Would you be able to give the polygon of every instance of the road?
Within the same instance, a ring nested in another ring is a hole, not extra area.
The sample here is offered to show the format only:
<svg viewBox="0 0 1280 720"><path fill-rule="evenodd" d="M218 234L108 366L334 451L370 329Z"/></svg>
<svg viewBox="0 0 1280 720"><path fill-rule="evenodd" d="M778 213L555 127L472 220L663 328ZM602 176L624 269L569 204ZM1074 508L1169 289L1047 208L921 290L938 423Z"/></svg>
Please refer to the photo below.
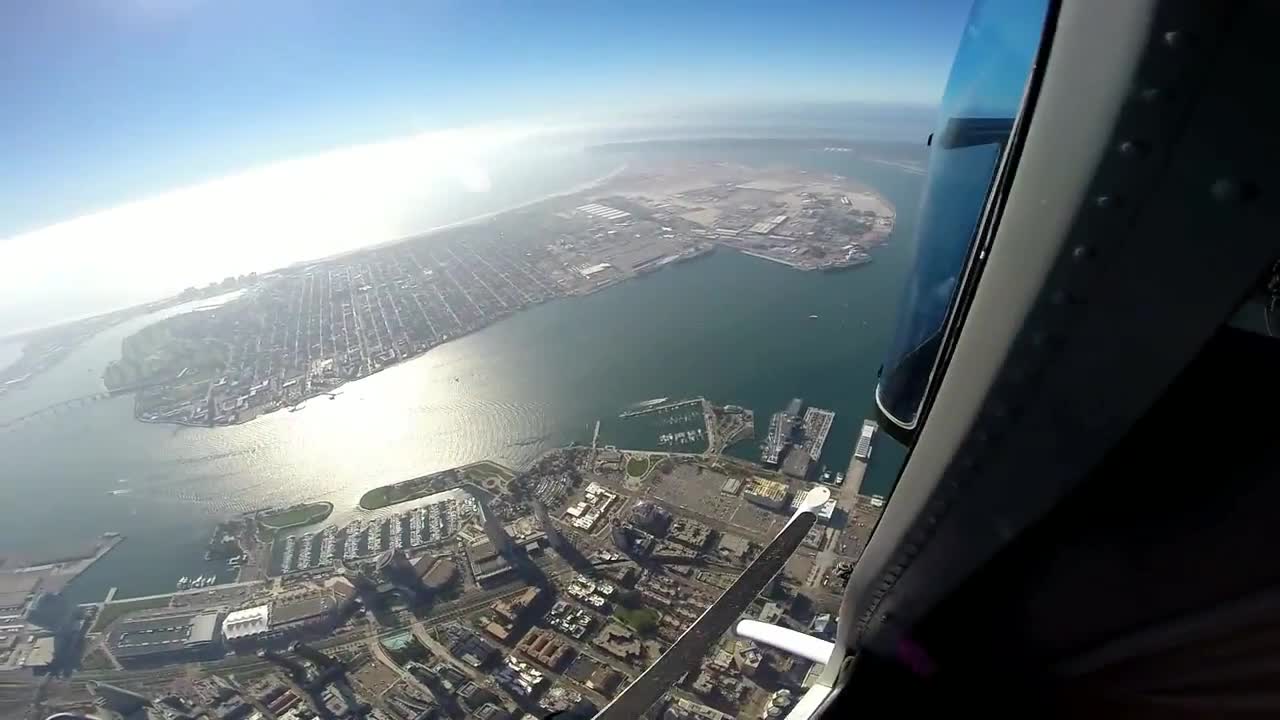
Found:
<svg viewBox="0 0 1280 720"><path fill-rule="evenodd" d="M385 666L396 672L401 681L413 688L418 694L426 698L434 698L435 694L411 673L393 660L388 654L380 641L376 637L372 637L367 640L367 647L374 658ZM374 701L379 711L387 712L382 696L367 699ZM444 705L443 699L437 698L437 703ZM388 691L396 686L393 685Z"/></svg>
<svg viewBox="0 0 1280 720"><path fill-rule="evenodd" d="M494 692L504 699L511 706L520 707L520 702L515 698L490 675L468 665L455 657L445 646L430 635L422 623L414 623L411 628L415 638L434 655L464 674L478 685Z"/></svg>
<svg viewBox="0 0 1280 720"><path fill-rule="evenodd" d="M165 685L183 676L193 667L205 673L235 673L240 677L271 671L274 666L254 656L233 655L219 660L201 663L178 664L154 668L131 670L89 670L78 672L70 683L75 690L83 692L85 684L91 680L123 685ZM352 628L315 643L316 647L328 653L363 646L370 639L380 639L403 632L411 626L445 622L490 605L500 599L518 594L526 587L524 583L515 582L452 602L439 605L421 620L410 620L378 630L372 637L367 628ZM30 693L39 683L40 678L22 677L0 679L0 696L24 689ZM549 575L556 576L573 572L570 568Z"/></svg>

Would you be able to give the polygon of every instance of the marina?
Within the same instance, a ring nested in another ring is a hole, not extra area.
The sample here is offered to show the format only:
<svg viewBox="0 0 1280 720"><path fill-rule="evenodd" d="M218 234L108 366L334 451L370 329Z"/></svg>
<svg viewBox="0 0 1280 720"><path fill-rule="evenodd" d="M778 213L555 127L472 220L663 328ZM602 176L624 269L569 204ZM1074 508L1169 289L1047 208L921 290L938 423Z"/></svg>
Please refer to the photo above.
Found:
<svg viewBox="0 0 1280 720"><path fill-rule="evenodd" d="M206 587L210 587L218 583L217 575L208 575L206 576L183 576L176 582L175 589L179 591L191 589L198 589Z"/></svg>
<svg viewBox="0 0 1280 720"><path fill-rule="evenodd" d="M29 502L11 505L5 519L7 547L30 555L59 541L88 543L103 531L130 524L131 539L72 584L76 601L93 601L118 584L124 597L170 591L179 576L199 571L204 542L183 542L184 533L252 507L287 505L299 498L323 498L347 509L364 490L378 483L364 463L336 463L331 454L317 453L339 417L353 429L342 439L341 456L381 458L378 477L411 476L423 469L493 456L514 467L522 467L546 447L590 441L593 422L646 398L705 396L758 409L755 439L724 451L730 457L755 460L772 410L781 409L791 394L800 394L854 421L872 390L880 353L891 320L863 310L890 302L911 256L905 243L878 247L873 270L850 274L795 274L779 265L724 251L566 304L543 304L438 350L411 365L350 384L336 401L309 402L305 412L273 414L247 426L174 435L132 420L132 407L126 399L99 403L52 422L30 425L0 437L15 474L36 479ZM76 382L98 383L103 364L118 357L122 339L157 320L150 315L104 333L45 376L4 398L16 415L24 404L42 405L85 391ZM910 234L917 177L870 167L847 153L836 159L855 165L839 171L880 187L900 207L900 228ZM844 471L858 426L843 419L824 449L823 461ZM138 486L157 463L167 467L165 480L126 495L104 496L122 476ZM83 437L102 438L89 463L74 462L56 450ZM888 493L894 477L880 461L868 472L868 492ZM792 299L784 309L740 288L765 286ZM797 163L795 151L767 149L758 153L758 162ZM754 349L750 363L716 351L738 342ZM74 533L46 531L57 526L57 511L80 519ZM634 307L652 308L624 328L609 320ZM597 372L611 381L584 393L581 379ZM645 445L601 433L601 442L645 450ZM636 353L633 337L655 338L648 352ZM874 452L896 458L903 452L882 441ZM431 428L476 427L476 433L441 433ZM736 298L731 310L708 310L729 297ZM813 342L822 342L822 353L796 353ZM387 426L408 428L402 436L388 437ZM518 439L545 437L538 445L517 444ZM848 332L835 332L843 317L850 318ZM797 323L809 312L821 318ZM459 372L473 365L484 372Z"/></svg>
<svg viewBox="0 0 1280 720"><path fill-rule="evenodd" d="M417 501L418 505L395 514L373 519L357 519L341 527L335 525L316 532L276 539L273 549L273 574L284 574L330 566L340 562L373 557L389 549L413 549L451 540L463 525L480 514L480 506L474 497L462 489L455 488Z"/></svg>
<svg viewBox="0 0 1280 720"><path fill-rule="evenodd" d="M710 405L703 397L667 402L668 398L658 398L640 403L612 418L602 420L600 444L630 447L638 449L686 453L704 452L708 447L707 409Z"/></svg>

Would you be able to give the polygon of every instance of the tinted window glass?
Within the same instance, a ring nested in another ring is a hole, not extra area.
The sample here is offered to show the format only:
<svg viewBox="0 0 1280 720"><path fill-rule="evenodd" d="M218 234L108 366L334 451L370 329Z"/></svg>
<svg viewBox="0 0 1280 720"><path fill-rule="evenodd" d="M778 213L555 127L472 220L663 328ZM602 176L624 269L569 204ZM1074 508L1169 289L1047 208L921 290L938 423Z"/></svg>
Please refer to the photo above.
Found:
<svg viewBox="0 0 1280 720"><path fill-rule="evenodd" d="M898 326L883 369L876 397L883 413L903 427L914 427L935 367L959 282L974 241L976 226L1019 106L1042 32L1048 2L1017 0L991 0L977 3L971 13L943 99L939 120L934 136L925 193L916 236L916 262L900 303Z"/></svg>

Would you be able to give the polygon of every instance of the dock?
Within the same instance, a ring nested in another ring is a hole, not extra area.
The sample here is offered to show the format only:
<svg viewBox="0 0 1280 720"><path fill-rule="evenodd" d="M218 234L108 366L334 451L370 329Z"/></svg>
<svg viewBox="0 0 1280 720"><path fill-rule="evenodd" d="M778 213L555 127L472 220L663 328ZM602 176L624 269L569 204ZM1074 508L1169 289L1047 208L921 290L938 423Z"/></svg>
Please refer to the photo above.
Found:
<svg viewBox="0 0 1280 720"><path fill-rule="evenodd" d="M619 414L619 418L627 418L678 409L682 407L694 405L701 405L706 399L702 397L698 397L690 399L627 411Z"/></svg>
<svg viewBox="0 0 1280 720"><path fill-rule="evenodd" d="M864 477L871 454L873 441L878 425L874 420L866 419L862 425L853 456L852 456L846 472L844 486L849 494L858 494Z"/></svg>
<svg viewBox="0 0 1280 720"><path fill-rule="evenodd" d="M4 570L0 575L12 575L35 576L39 578L39 590L45 592L59 592L68 584L108 554L124 540L125 536L112 532L104 534L91 550L83 554L49 559Z"/></svg>
<svg viewBox="0 0 1280 720"><path fill-rule="evenodd" d="M848 495L856 495L860 494L860 487L864 478L867 467L867 461L853 456L846 471L843 486L849 488Z"/></svg>
<svg viewBox="0 0 1280 720"><path fill-rule="evenodd" d="M779 264L790 268L802 270L806 269L803 265L781 258L763 253L734 247L735 250L745 255L757 258Z"/></svg>

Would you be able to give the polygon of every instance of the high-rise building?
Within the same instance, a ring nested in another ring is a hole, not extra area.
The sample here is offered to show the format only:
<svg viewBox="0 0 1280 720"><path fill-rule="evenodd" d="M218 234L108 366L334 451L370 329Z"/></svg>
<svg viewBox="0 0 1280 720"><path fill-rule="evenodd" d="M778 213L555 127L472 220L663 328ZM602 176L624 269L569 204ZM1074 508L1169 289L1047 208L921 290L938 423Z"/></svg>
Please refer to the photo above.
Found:
<svg viewBox="0 0 1280 720"><path fill-rule="evenodd" d="M28 622L55 633L59 632L68 626L75 617L76 606L58 592L44 592L36 595L29 605L24 615L24 619Z"/></svg>

